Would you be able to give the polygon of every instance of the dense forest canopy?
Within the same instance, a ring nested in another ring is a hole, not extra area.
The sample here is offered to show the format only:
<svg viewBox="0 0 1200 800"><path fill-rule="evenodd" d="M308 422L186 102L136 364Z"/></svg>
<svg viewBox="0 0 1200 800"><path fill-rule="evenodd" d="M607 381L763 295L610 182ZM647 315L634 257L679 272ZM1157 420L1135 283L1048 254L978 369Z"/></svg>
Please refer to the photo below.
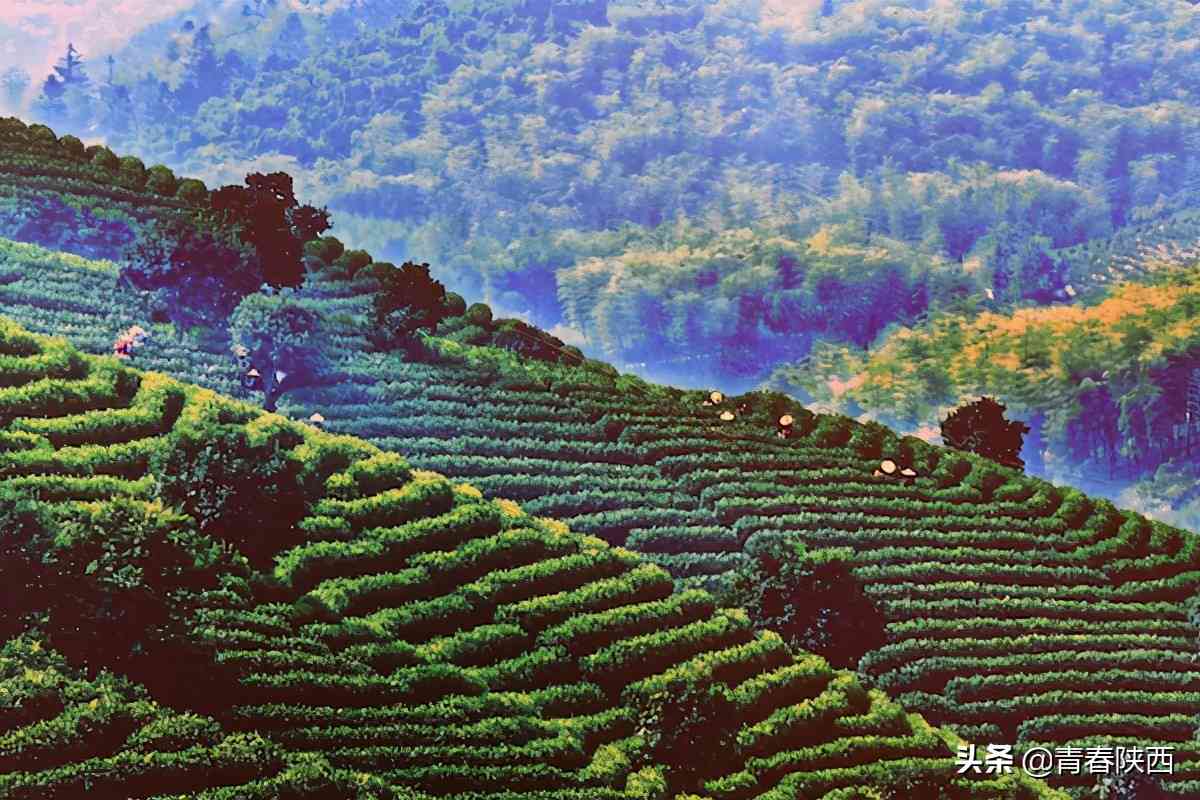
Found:
<svg viewBox="0 0 1200 800"><path fill-rule="evenodd" d="M221 183L266 166L304 175L298 193L336 212L341 238L387 257L437 262L449 288L520 313L602 356L714 380L766 375L773 363L804 353L814 337L868 344L885 326L990 290L997 305L1066 300L1067 268L1055 252L1187 206L1200 178L1196 7L1189 2L841 2L823 3L474 0L470 2L316 4L299 12L267 2L236 18L183 18L157 41L142 36L117 59L113 84L95 80L91 119L115 146ZM902 293L874 319L847 325L866 297ZM747 240L769 255L742 259ZM865 274L857 267L864 252L878 255ZM815 302L828 312L821 319L803 312Z"/></svg>

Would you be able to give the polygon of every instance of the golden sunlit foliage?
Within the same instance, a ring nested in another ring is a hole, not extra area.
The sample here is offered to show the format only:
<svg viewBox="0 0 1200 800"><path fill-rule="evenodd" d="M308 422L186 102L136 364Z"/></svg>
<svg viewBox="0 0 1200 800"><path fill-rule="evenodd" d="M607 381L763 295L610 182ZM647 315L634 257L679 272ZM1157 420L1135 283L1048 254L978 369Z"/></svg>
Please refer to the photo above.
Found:
<svg viewBox="0 0 1200 800"><path fill-rule="evenodd" d="M1185 419L1184 394L1178 387L1200 363L1200 268L1162 265L1152 284L1122 283L1110 288L1098 304L1022 308L1008 314L986 311L969 318L949 313L935 314L920 328L899 328L869 352L838 345L821 346L802 365L776 370L772 383L808 392L822 406L833 410L861 412L908 427L936 422L950 409L986 393L1002 398L1018 416L1041 419L1047 452L1103 461L1119 459L1135 463L1153 453L1169 455ZM1098 440L1085 445L1079 435L1088 426Z"/></svg>

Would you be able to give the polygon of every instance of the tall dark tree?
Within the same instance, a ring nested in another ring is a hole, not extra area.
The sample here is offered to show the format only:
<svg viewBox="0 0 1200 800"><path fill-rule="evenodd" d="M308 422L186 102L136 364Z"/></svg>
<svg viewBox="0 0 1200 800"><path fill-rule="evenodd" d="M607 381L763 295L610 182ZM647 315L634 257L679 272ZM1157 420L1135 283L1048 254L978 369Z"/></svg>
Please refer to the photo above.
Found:
<svg viewBox="0 0 1200 800"><path fill-rule="evenodd" d="M739 756L736 733L741 722L738 706L729 698L729 690L721 684L680 677L673 680L650 696L636 700L638 731L654 760L668 767L671 783L686 790L701 791L703 781L738 770Z"/></svg>
<svg viewBox="0 0 1200 800"><path fill-rule="evenodd" d="M374 297L373 320L376 345L388 349L411 346L416 332L423 329L433 332L446 314L445 287L431 277L429 264L408 262L399 267L381 261L369 267L380 286Z"/></svg>
<svg viewBox="0 0 1200 800"><path fill-rule="evenodd" d="M233 185L225 186L212 193L212 209L219 222L235 228L243 242L254 247L262 265L264 282L276 287L298 287L304 281L303 245L331 227L327 210L307 205L299 205L294 194L292 177L285 173L277 172L269 174L254 173L246 177L244 187Z"/></svg>
<svg viewBox="0 0 1200 800"><path fill-rule="evenodd" d="M242 298L258 289L264 281L255 254L231 236L217 232L203 230L185 220L159 222L125 250L120 278L130 286L152 294L165 316L181 325L216 324L227 318Z"/></svg>
<svg viewBox="0 0 1200 800"><path fill-rule="evenodd" d="M984 397L979 400L959 408L949 414L941 424L941 433L944 443L953 448L978 454L1006 466L1023 470L1024 462L1020 456L1024 435L1031 429L1022 421L1010 421L1003 415L1007 407L990 397Z"/></svg>
<svg viewBox="0 0 1200 800"><path fill-rule="evenodd" d="M801 540L793 534L761 534L750 538L745 544L746 562L727 579L721 599L725 604L745 608L757 628L778 631L793 648L819 653L837 667L854 668L864 653L885 642L884 619L852 571L847 552L834 549L809 551Z"/></svg>

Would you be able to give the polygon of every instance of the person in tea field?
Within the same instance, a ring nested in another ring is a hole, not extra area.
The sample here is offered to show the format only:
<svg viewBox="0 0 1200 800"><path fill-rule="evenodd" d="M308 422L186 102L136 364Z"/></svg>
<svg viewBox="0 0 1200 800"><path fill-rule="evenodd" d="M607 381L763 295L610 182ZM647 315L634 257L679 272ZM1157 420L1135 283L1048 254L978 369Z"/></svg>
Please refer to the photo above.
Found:
<svg viewBox="0 0 1200 800"><path fill-rule="evenodd" d="M243 387L249 390L261 391L263 388L263 383L261 373L255 368L251 368L245 372L242 381Z"/></svg>
<svg viewBox="0 0 1200 800"><path fill-rule="evenodd" d="M148 334L141 326L135 325L118 336L113 346L113 353L118 359L127 360L131 358L135 350L142 346Z"/></svg>
<svg viewBox="0 0 1200 800"><path fill-rule="evenodd" d="M260 372L251 365L249 350L245 347L240 345L233 348L234 355L243 374L241 381L243 388L250 390L262 390L262 377Z"/></svg>

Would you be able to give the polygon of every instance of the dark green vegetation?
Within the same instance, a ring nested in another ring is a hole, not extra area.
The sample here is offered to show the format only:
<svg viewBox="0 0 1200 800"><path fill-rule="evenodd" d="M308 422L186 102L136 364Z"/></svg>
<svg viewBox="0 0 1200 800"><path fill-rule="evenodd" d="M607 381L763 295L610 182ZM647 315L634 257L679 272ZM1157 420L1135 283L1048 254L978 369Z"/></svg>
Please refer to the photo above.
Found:
<svg viewBox="0 0 1200 800"><path fill-rule="evenodd" d="M467 307L461 295L449 293L428 274L427 265L379 263L363 250L347 250L335 237L317 237L330 224L325 210L298 203L287 173L250 174L243 185L228 185L210 193L198 179L178 179L162 165L145 169L136 157L119 158L103 146L85 148L75 136L57 137L51 129L9 118L0 121L0 231L13 239L41 244L51 249L121 262L121 283L141 293L136 305L148 308L154 323L170 323L184 330L224 327L240 301L266 284L280 289L300 286L310 271L334 280L348 280L356 292L373 298L374 343L383 348L412 347L417 330L431 330L444 320L443 330L473 344L495 344L544 361L584 362L581 351L518 319L495 319L486 303ZM319 331L319 316L292 330ZM245 314L261 318L265 309L259 308Z"/></svg>
<svg viewBox="0 0 1200 800"><path fill-rule="evenodd" d="M318 337L324 319L319 313L301 304L291 292L279 294L250 294L238 305L229 322L229 333L234 347L245 353L246 362L259 373L257 382L263 391L263 407L274 412L279 397L289 389L310 384L319 379L325 359Z"/></svg>
<svg viewBox="0 0 1200 800"><path fill-rule="evenodd" d="M882 426L859 426L844 418L813 415L780 396L754 394L705 406L703 394L665 389L594 367L567 367L433 337L425 341L436 363L413 363L370 350L365 323L372 304L348 282L315 274L300 295L340 324L328 333L341 381L288 394L278 405L285 415L303 418L318 410L334 433L355 433L402 454L412 465L465 479L489 496L514 498L529 514L555 516L576 531L632 550L676 579L678 590L721 585L720 574L755 567L745 556L779 534L803 542L814 557L844 562L881 618L886 641L858 663L867 680L929 718L980 742L1171 742L1180 765L1172 783L1183 796L1200 796L1194 776L1193 716L1200 711L1194 628L1182 603L1200 587L1200 554L1194 537L971 456L895 437ZM111 333L145 317L133 296L118 288L115 268L9 243L0 295L7 312L39 330L68 332L86 351L109 352ZM224 347L179 338L166 326L149 326L152 334L134 363L236 391L237 372ZM378 611L330 587L299 606L314 625L337 626L338 614ZM324 512L301 526L309 537L345 537L357 529ZM822 643L820 634L854 619L801 620L795 631L816 648L846 645L844 640ZM715 798L756 796L732 778L709 783L703 794ZM782 780L785 759L757 751L760 782ZM918 473L911 481L876 474L885 456ZM794 415L795 436L779 439L776 420L785 412ZM703 703L669 710L703 722ZM800 563L795 567L819 585L830 574ZM670 740L647 744L662 756L683 746ZM321 572L294 588L303 595L319 587ZM381 596L407 598L409 589L388 584ZM368 625L344 641L360 644L374 629ZM651 699L638 719L656 718ZM66 296L87 296L88 304L68 302Z"/></svg>
<svg viewBox="0 0 1200 800"><path fill-rule="evenodd" d="M228 731L213 719L192 713L173 711L154 702L141 687L105 671L90 679L71 666L36 633L9 639L0 649L0 793L5 797L55 798L90 797L128 800L133 797L220 800L273 800L277 798L421 800L418 794L389 787L385 781L357 771L332 768L328 759L318 754L290 752L261 735Z"/></svg>
<svg viewBox="0 0 1200 800"><path fill-rule="evenodd" d="M0 320L0 583L6 590L0 657L0 798L204 798L458 798L462 800L667 800L692 787L708 798L877 797L915 782L950 797L1051 799L1061 796L1025 779L956 777L952 754L957 741L815 655L794 654L777 634L756 631L744 610L722 608L703 590L676 591L668 573L640 556L435 474L358 439L321 432L161 375L130 370L113 359L82 356L61 339L38 338ZM723 748L698 765L692 749L719 708Z"/></svg>
<svg viewBox="0 0 1200 800"><path fill-rule="evenodd" d="M444 285L431 278L429 264L415 264L408 262L396 269L376 268L374 274L380 285L373 300L372 318L375 328L375 344L382 349L394 349L411 345L419 331L433 332L449 312ZM467 312L460 296L455 304L456 316L462 316Z"/></svg>
<svg viewBox="0 0 1200 800"><path fill-rule="evenodd" d="M301 258L306 244L331 227L327 210L297 203L292 178L284 172L266 174L254 173L245 178L245 186L229 185L212 192L208 206L211 214L221 228L236 230L242 243L252 246L258 259L263 282L275 287L296 287L304 282L304 268Z"/></svg>
<svg viewBox="0 0 1200 800"><path fill-rule="evenodd" d="M828 548L810 551L801 537L790 531L750 538L745 545L746 559L730 577L722 592L722 599L732 605L744 607L759 626L779 632L787 642L797 648L819 652L835 665L854 668L863 655L885 643L885 620L853 572L853 552L851 548Z"/></svg>
<svg viewBox="0 0 1200 800"><path fill-rule="evenodd" d="M887 326L992 290L998 306L1063 299L1066 284L1085 292L1069 251L1121 229L1194 205L1200 172L1200 86L1192 43L1200 34L1196 6L1183 0L1110 3L1065 1L863 2L798 3L473 0L457 4L376 0L335 14L270 14L243 37L244 19L136 44L118 60L114 103L93 105L116 145L205 175L267 156L307 176L306 194L333 209L351 238L388 258L431 261L448 287L507 309L529 309L544 327L563 321L608 359L641 363L660 376L750 380L806 352L814 336L866 345Z"/></svg>
<svg viewBox="0 0 1200 800"><path fill-rule="evenodd" d="M943 443L956 449L979 454L1005 466L1021 469L1025 465L1020 456L1024 435L1031 429L1022 422L1008 420L1005 416L1006 407L990 397L985 397L954 410L941 423L941 436Z"/></svg>

